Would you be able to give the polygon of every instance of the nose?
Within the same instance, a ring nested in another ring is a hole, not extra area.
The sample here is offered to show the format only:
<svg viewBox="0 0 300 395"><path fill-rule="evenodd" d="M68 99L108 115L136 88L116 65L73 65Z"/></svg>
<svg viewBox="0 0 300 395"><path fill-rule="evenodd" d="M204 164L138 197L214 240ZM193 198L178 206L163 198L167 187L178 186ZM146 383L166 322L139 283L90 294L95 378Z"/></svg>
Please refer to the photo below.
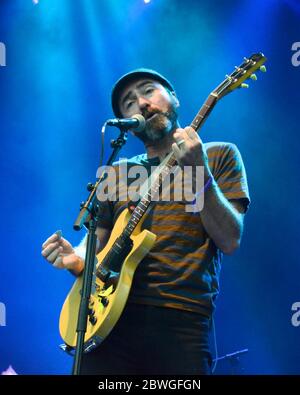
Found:
<svg viewBox="0 0 300 395"><path fill-rule="evenodd" d="M147 108L151 105L150 104L149 100L146 100L148 99L141 95L139 95L137 100L139 108L142 110L142 109Z"/></svg>

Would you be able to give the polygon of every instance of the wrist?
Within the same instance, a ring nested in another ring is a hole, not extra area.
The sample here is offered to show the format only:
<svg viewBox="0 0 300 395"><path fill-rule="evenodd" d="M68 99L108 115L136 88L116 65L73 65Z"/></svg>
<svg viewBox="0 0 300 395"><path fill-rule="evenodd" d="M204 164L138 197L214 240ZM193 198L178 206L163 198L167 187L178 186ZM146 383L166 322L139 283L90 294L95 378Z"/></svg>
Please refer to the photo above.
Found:
<svg viewBox="0 0 300 395"><path fill-rule="evenodd" d="M81 257L77 256L76 257L76 262L73 266L72 269L68 269L73 275L77 277L81 275L83 271L84 267L84 261Z"/></svg>
<svg viewBox="0 0 300 395"><path fill-rule="evenodd" d="M205 193L211 186L214 181L214 179L212 175L211 175L207 177L209 178L204 178L204 183L201 189L196 191L196 192L194 195L194 199L192 203L192 204L194 207L193 211L196 212L198 212L202 210L204 203L204 199Z"/></svg>
<svg viewBox="0 0 300 395"><path fill-rule="evenodd" d="M84 261L85 259L86 250L86 246L84 245L80 245L78 246L73 248L73 252L76 256L80 258Z"/></svg>
<svg viewBox="0 0 300 395"><path fill-rule="evenodd" d="M73 274L73 275L78 276L81 274L84 268L85 256L85 247L79 246L73 248L73 254L75 255L76 259L76 261L71 269L68 270Z"/></svg>

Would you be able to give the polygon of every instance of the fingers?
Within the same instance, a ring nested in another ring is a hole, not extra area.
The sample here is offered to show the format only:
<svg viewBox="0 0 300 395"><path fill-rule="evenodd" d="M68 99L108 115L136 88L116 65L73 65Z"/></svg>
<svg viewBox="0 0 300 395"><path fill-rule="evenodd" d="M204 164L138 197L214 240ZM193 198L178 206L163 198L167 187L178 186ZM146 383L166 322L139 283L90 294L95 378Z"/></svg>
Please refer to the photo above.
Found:
<svg viewBox="0 0 300 395"><path fill-rule="evenodd" d="M63 252L63 248L64 247L60 246L59 242L54 242L56 243L50 243L47 247L42 250L42 256L49 262L53 264L59 254Z"/></svg>
<svg viewBox="0 0 300 395"><path fill-rule="evenodd" d="M62 254L63 248L61 247L57 247L59 248L55 248L47 257L47 260L51 263L53 264L59 255L61 252Z"/></svg>
<svg viewBox="0 0 300 395"><path fill-rule="evenodd" d="M185 130L187 135L191 141L196 142L202 141L201 140L197 132L191 127L186 127Z"/></svg>
<svg viewBox="0 0 300 395"><path fill-rule="evenodd" d="M73 269L73 267L78 266L78 257L74 254L74 250L71 244L67 240L62 237L62 232L59 230L53 234L43 243L42 247L42 251L41 253L44 258L56 268L69 268Z"/></svg>
<svg viewBox="0 0 300 395"><path fill-rule="evenodd" d="M180 128L179 128L174 132L173 137L176 143L178 143L182 140L186 140L187 138L186 131L184 129Z"/></svg>
<svg viewBox="0 0 300 395"><path fill-rule="evenodd" d="M56 256L56 253L52 254L55 250L61 247L61 252L68 253L74 253L73 248L71 244L65 239L62 236L62 232L59 230L53 234L43 243L42 248L42 255L48 260L52 262L56 259L55 254Z"/></svg>
<svg viewBox="0 0 300 395"><path fill-rule="evenodd" d="M57 241L58 239L59 241L59 236L55 233L51 235L42 245L42 249L46 248L49 244Z"/></svg>
<svg viewBox="0 0 300 395"><path fill-rule="evenodd" d="M173 152L174 152L177 159L181 159L182 156L194 145L195 139L193 133L196 134L196 133L192 128L188 127L184 129L178 128L174 134L173 135L175 142L172 146Z"/></svg>
<svg viewBox="0 0 300 395"><path fill-rule="evenodd" d="M59 255L54 261L52 265L57 268L65 268L65 266L63 264L63 260L61 255Z"/></svg>
<svg viewBox="0 0 300 395"><path fill-rule="evenodd" d="M173 135L175 141L172 145L172 149L175 155L176 159L178 163L181 167L188 165L192 166L197 165L202 165L207 162L207 160L204 146L200 138L196 132L192 127L187 127L183 129L181 128L176 129Z"/></svg>
<svg viewBox="0 0 300 395"><path fill-rule="evenodd" d="M174 139L177 143L181 141L181 140L185 140L185 143L192 143L196 141L198 142L200 139L200 138L196 131L191 127L185 127L184 129L180 128L177 129L173 135Z"/></svg>
<svg viewBox="0 0 300 395"><path fill-rule="evenodd" d="M181 153L180 149L177 144L178 143L173 143L172 146L172 148L177 160L181 157Z"/></svg>
<svg viewBox="0 0 300 395"><path fill-rule="evenodd" d="M44 246L42 250L42 254L45 258L49 258L47 257L56 249L60 247L60 245L59 241L56 242L48 244L45 248Z"/></svg>
<svg viewBox="0 0 300 395"><path fill-rule="evenodd" d="M54 242L56 243L44 244L43 243L42 251L41 253L43 257L47 258L50 253L52 253L53 250L59 247L59 242Z"/></svg>
<svg viewBox="0 0 300 395"><path fill-rule="evenodd" d="M73 247L70 242L65 239L62 236L59 240L59 245L63 247L63 252L67 254L71 254L75 252L74 251Z"/></svg>
<svg viewBox="0 0 300 395"><path fill-rule="evenodd" d="M62 232L59 230L53 234L43 243L42 248L42 255L46 260L54 265L55 261L56 262L55 267L56 265L57 267L59 254L63 252L63 246L61 245L63 241L62 237Z"/></svg>
<svg viewBox="0 0 300 395"><path fill-rule="evenodd" d="M49 245L49 244L54 242L58 240L62 237L62 232L63 231L59 230L54 233L43 243L42 248L43 249Z"/></svg>
<svg viewBox="0 0 300 395"><path fill-rule="evenodd" d="M71 269L71 270L77 267L78 265L78 257L74 254L63 254L62 251L59 251L61 247L59 249L54 251L51 255L53 255L48 257L49 262L51 260L53 266L57 268L64 269Z"/></svg>
<svg viewBox="0 0 300 395"><path fill-rule="evenodd" d="M64 254L63 251L63 247L59 245L59 242L55 243L52 243L45 248L42 252L42 254L48 262L52 264L54 267L59 268L67 268L67 265L64 264L64 259L68 257L70 255L68 254Z"/></svg>

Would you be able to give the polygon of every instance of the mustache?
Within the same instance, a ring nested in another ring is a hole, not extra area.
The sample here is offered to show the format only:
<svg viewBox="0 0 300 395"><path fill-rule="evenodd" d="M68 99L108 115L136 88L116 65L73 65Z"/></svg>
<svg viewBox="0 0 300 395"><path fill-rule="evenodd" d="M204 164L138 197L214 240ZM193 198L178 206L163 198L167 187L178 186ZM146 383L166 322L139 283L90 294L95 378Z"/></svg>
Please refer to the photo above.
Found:
<svg viewBox="0 0 300 395"><path fill-rule="evenodd" d="M167 111L168 112L163 112L159 110L153 110L149 111L146 109L145 108L142 112L143 117L147 120L148 119L152 116L156 114L165 115L163 116L169 117L170 115L171 114Z"/></svg>

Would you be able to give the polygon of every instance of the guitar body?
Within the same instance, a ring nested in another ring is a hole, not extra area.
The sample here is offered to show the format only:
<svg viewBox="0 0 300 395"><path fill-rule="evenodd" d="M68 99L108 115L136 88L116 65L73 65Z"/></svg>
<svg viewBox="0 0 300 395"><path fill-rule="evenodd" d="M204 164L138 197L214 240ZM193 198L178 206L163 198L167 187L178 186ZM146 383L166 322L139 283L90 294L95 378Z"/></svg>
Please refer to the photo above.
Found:
<svg viewBox="0 0 300 395"><path fill-rule="evenodd" d="M154 244L156 236L147 230L141 231L141 221L136 227L130 238L133 243L133 247L125 259L121 268L116 284L108 286L95 275L94 278L89 306L90 311L85 338L85 352L89 351L101 343L106 338L117 322L126 304L131 287L135 271L139 263L146 255L150 250ZM77 331L77 321L81 297L82 281L82 275L76 280L63 305L60 316L59 327L61 336L67 345L71 347L76 347ZM97 256L98 266L102 262L104 258L108 253L116 239L121 235L124 228L132 215L127 208L120 215L113 229L107 245Z"/></svg>

